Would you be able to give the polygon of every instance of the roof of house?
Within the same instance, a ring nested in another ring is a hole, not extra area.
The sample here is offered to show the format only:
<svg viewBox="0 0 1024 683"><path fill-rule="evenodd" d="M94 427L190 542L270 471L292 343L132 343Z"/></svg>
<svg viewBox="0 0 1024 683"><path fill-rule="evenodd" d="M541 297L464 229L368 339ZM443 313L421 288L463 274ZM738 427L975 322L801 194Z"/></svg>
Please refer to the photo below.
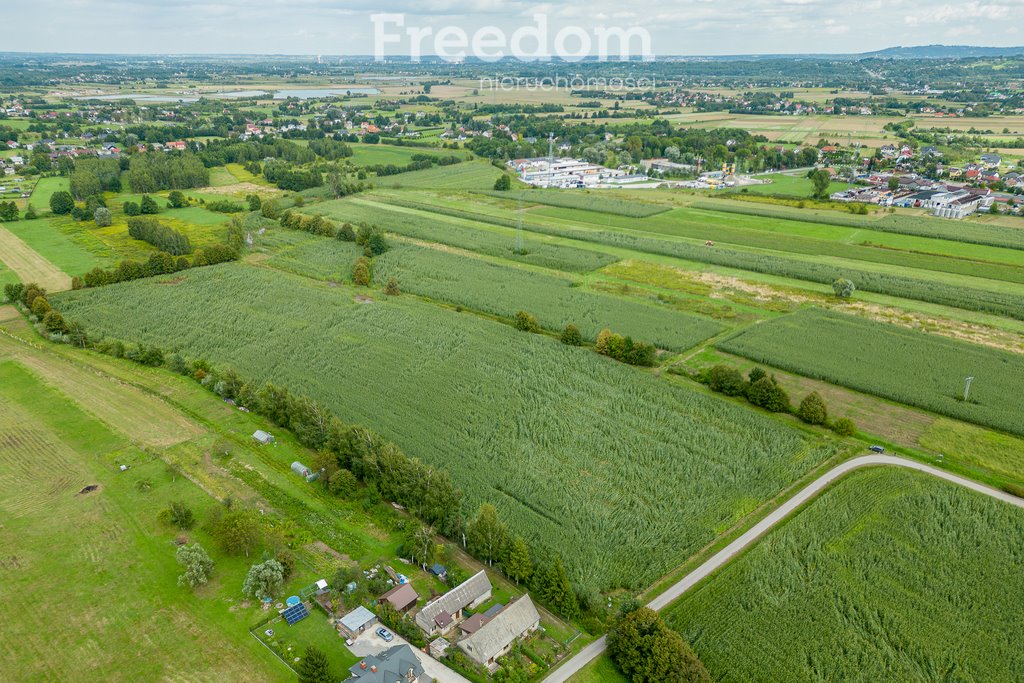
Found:
<svg viewBox="0 0 1024 683"><path fill-rule="evenodd" d="M393 646L375 655L368 655L349 668L353 678L362 683L391 683L410 680L406 677L411 671L415 680L424 673L424 668L417 658L413 649L407 644Z"/></svg>
<svg viewBox="0 0 1024 683"><path fill-rule="evenodd" d="M341 618L340 622L344 627L350 631L355 632L367 624L376 619L376 615L363 606L359 606Z"/></svg>
<svg viewBox="0 0 1024 683"><path fill-rule="evenodd" d="M419 597L412 585L408 583L397 585L380 596L380 600L387 600L397 611L403 611L416 603Z"/></svg>
<svg viewBox="0 0 1024 683"><path fill-rule="evenodd" d="M459 641L458 645L469 657L479 663L483 664L498 656L513 642L537 624L541 618L529 596L524 595L508 605L492 619L474 633Z"/></svg>
<svg viewBox="0 0 1024 683"><path fill-rule="evenodd" d="M459 611L488 593L491 589L491 584L484 570L482 570L445 594L427 603L416 616L416 622L423 629L427 631L433 630L435 618L442 612L447 612L449 616Z"/></svg>
<svg viewBox="0 0 1024 683"><path fill-rule="evenodd" d="M487 623L488 619L484 614L479 613L471 616L460 624L460 629L467 634L472 634L479 630L483 625Z"/></svg>

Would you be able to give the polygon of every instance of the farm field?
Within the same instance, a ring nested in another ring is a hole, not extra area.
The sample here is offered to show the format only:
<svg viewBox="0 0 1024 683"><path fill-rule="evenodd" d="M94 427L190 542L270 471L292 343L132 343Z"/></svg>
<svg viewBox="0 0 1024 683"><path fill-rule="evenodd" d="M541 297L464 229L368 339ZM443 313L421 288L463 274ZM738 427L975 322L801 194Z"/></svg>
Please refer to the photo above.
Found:
<svg viewBox="0 0 1024 683"><path fill-rule="evenodd" d="M180 568L174 560L173 532L156 521L157 512L176 499L202 510L217 504L183 477L171 478L163 464L85 413L21 365L0 357L0 431L7 436L0 447L4 470L0 477L0 506L5 514L0 540L5 550L0 598L17 619L7 619L0 656L7 678L25 681L64 680L95 680L115 673L121 679L232 679L291 680L286 669L259 648L241 625L253 614L211 605L214 595L241 583L246 567L243 561L215 555L217 581L195 595L176 585ZM127 474L116 471L118 462L132 465ZM99 487L91 493L78 493L87 484ZM54 576L62 577L59 591L51 583Z"/></svg>
<svg viewBox="0 0 1024 683"><path fill-rule="evenodd" d="M1019 680L1024 674L1024 659L1016 637L1024 628L1024 575L1019 570L1019 559L1024 550L1022 510L917 472L880 468L856 472L835 485L735 561L705 581L668 610L666 620L690 642L717 681L840 680Z"/></svg>
<svg viewBox="0 0 1024 683"><path fill-rule="evenodd" d="M438 156L453 154L464 157L465 153L457 150L440 150L428 147L408 146L400 146L385 144L347 143L353 149L353 155L347 160L358 166L370 166L390 164L401 166L408 164L412 159L412 155L423 154Z"/></svg>
<svg viewBox="0 0 1024 683"><path fill-rule="evenodd" d="M0 225L0 259L22 282L35 282L42 286L48 291L63 291L71 288L71 278L52 263L44 258L14 234Z"/></svg>
<svg viewBox="0 0 1024 683"><path fill-rule="evenodd" d="M763 250L708 247L702 241L660 238L625 229L601 229L564 220L549 221L523 220L522 226L524 230L544 235L600 245L614 249L662 256L815 283L830 284L839 277L846 277L854 281L858 289L885 295L968 310L1024 319L1024 290L1015 284L929 271L900 269L904 274L895 274L883 265L835 257L813 257L809 255L793 255L786 252L771 253ZM414 200L403 204L422 210L495 222L500 225L515 224L515 222L485 213L448 208L440 209ZM546 208L544 212L566 210ZM608 222L617 217L605 215Z"/></svg>
<svg viewBox="0 0 1024 683"><path fill-rule="evenodd" d="M393 249L377 259L374 266L374 277L381 286L393 276L406 291L448 303L462 305L510 320L521 309L533 314L542 326L552 332L560 332L569 323L575 324L587 340L594 342L602 329L607 328L668 350L683 351L722 331L722 326L704 319L679 313L653 300L647 303L582 289L577 282L560 277L482 261L472 257L449 253L434 249L409 245Z"/></svg>
<svg viewBox="0 0 1024 683"><path fill-rule="evenodd" d="M966 421L1021 435L1024 431L1024 406L1016 400L1017 384L1024 371L1024 356L829 311L807 309L745 329L718 343L722 350L816 379L820 379ZM974 376L969 401L962 401L966 376Z"/></svg>
<svg viewBox="0 0 1024 683"><path fill-rule="evenodd" d="M567 347L550 338L517 332L508 326L403 297L382 298L367 304L352 299L355 292L264 269L232 264L62 295L53 304L95 333L156 344L231 365L247 377L278 383L322 401L346 421L371 427L417 458L448 469L472 506L493 500L511 528L545 551L561 553L572 577L580 586L644 586L836 451L832 442L821 443L777 421L601 357L590 350Z"/></svg>
<svg viewBox="0 0 1024 683"><path fill-rule="evenodd" d="M813 182L802 174L797 175L777 173L772 174L757 175L758 180L770 181L765 184L755 184L732 188L725 190L726 195L736 193L746 193L764 195L778 195L802 198L811 197L813 190ZM848 189L848 184L834 180L829 186L828 194Z"/></svg>
<svg viewBox="0 0 1024 683"><path fill-rule="evenodd" d="M536 204L573 209L581 209L589 211L639 218L643 218L667 211L670 207L647 202L623 200L604 192L582 191L538 190L525 191L487 192L488 195L511 202L520 202L527 205Z"/></svg>
<svg viewBox="0 0 1024 683"><path fill-rule="evenodd" d="M69 275L80 275L96 267L105 267L112 264L112 259L100 257L101 250L96 243L92 251L82 246L93 241L87 236L75 235L86 231L72 219L60 217L51 217L31 220L23 220L5 224L5 228L16 236L35 252Z"/></svg>
<svg viewBox="0 0 1024 683"><path fill-rule="evenodd" d="M386 231L417 239L444 244L500 258L563 271L581 273L595 270L614 261L616 257L597 251L554 244L530 234L522 234L523 250L517 250L515 231L511 229L463 219L439 216L363 199L347 199L326 202L308 207L306 211L323 215L335 221L356 223L365 222L378 225Z"/></svg>
<svg viewBox="0 0 1024 683"><path fill-rule="evenodd" d="M69 190L70 184L69 178L57 176L42 178L38 181L27 203L32 205L38 213L49 212L50 209L49 204L50 199L55 192Z"/></svg>
<svg viewBox="0 0 1024 683"><path fill-rule="evenodd" d="M495 180L503 172L486 161L476 160L461 163L451 166L435 167L428 169L374 178L374 187L408 188L449 189L492 190Z"/></svg>

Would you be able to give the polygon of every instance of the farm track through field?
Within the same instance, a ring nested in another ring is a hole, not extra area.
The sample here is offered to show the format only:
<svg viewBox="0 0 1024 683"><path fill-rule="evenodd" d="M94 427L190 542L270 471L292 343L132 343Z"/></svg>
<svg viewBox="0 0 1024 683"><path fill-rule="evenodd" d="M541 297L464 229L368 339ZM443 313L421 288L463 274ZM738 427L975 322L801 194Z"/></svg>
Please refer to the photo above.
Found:
<svg viewBox="0 0 1024 683"><path fill-rule="evenodd" d="M0 328L0 359L9 358L22 364L46 382L64 393L86 411L114 429L142 445L158 447L169 446L185 441L200 433L198 425L161 400L94 369L86 369L54 353L47 352L13 336Z"/></svg>
<svg viewBox="0 0 1024 683"><path fill-rule="evenodd" d="M861 468L877 466L890 466L901 467L925 473L1015 506L1024 509L1024 499L920 462L899 457L882 455L868 455L849 460L831 469L786 501L756 524L651 601L647 606L658 611L662 610L721 568L747 548L753 545L768 532L844 476ZM545 683L564 683L604 652L607 646L607 638L603 636L586 647L544 679Z"/></svg>
<svg viewBox="0 0 1024 683"><path fill-rule="evenodd" d="M56 292L71 289L71 278L28 246L20 239L12 233L0 226L0 259L17 274L23 282L36 282L50 292Z"/></svg>

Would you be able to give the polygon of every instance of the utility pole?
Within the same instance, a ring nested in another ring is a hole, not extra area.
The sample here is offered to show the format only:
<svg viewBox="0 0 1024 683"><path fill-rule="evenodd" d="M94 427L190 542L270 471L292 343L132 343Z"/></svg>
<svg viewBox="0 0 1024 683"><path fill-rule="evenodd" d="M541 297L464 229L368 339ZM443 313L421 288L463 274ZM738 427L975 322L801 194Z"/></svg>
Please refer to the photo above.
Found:
<svg viewBox="0 0 1024 683"><path fill-rule="evenodd" d="M974 378L973 376L968 376L965 381L965 387L963 399L965 403L968 399L969 391Z"/></svg>

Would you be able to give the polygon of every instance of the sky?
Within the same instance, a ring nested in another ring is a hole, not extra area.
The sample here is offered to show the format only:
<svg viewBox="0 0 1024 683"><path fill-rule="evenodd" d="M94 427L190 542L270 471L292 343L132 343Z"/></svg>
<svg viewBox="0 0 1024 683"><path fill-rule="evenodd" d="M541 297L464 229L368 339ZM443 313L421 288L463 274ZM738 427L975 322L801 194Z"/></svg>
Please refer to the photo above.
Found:
<svg viewBox="0 0 1024 683"><path fill-rule="evenodd" d="M547 52L554 52L554 36L567 27L574 27L565 45L568 50L579 50L580 32L592 37L596 28L641 28L649 33L652 52L658 55L705 55L793 53L856 53L900 45L952 44L998 46L1024 45L1024 0L972 0L957 2L938 0L572 0L544 2L522 0L32 0L28 2L11 1L1 12L17 29L5 31L0 51L119 53L230 53L324 55L375 54L373 13L404 14L404 28L387 27L402 37L401 42L384 45L385 53L407 55L412 48L404 32L408 27L434 30L422 43L422 54L437 54L434 36L446 26L465 31L470 38L483 26L497 27L508 39L518 27L536 27L535 15L545 16L548 26Z"/></svg>

